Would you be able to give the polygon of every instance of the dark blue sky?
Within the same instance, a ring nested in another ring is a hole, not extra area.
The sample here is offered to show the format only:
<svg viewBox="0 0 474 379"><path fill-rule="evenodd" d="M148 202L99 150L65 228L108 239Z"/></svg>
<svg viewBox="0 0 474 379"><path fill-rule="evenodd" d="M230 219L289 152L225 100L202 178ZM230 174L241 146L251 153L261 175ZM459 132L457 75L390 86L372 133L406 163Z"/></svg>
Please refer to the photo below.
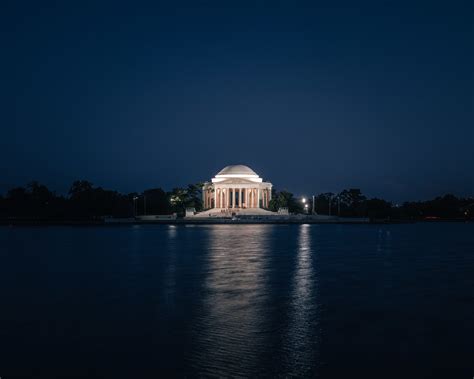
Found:
<svg viewBox="0 0 474 379"><path fill-rule="evenodd" d="M359 186L367 195L384 197L396 201L427 198L446 192L474 196L474 6L472 1L432 2L402 1L346 2L248 2L171 2L129 3L85 1L31 2L11 1L0 5L1 83L0 191L36 179L63 193L74 179L83 178L105 187L127 192L160 186L166 189L208 179L225 165L240 163L249 165L278 188L308 194Z"/></svg>

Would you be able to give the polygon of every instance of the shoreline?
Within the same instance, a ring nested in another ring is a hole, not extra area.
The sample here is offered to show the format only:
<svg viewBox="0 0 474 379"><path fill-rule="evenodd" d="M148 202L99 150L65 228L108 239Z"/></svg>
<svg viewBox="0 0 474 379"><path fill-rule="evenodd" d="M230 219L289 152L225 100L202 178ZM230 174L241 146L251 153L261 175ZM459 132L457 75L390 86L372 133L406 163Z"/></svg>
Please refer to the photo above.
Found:
<svg viewBox="0 0 474 379"><path fill-rule="evenodd" d="M260 224L275 224L286 225L313 224L346 225L383 225L404 224L427 223L438 223L442 222L449 223L469 223L473 220L452 219L441 220L356 220L346 219L342 220L287 219L273 220L257 219L259 220L249 219L176 219L146 221L138 220L116 220L112 222L105 222L102 220L42 220L26 219L20 220L0 220L0 226L82 226L103 226L108 227L113 226L148 225L237 225Z"/></svg>

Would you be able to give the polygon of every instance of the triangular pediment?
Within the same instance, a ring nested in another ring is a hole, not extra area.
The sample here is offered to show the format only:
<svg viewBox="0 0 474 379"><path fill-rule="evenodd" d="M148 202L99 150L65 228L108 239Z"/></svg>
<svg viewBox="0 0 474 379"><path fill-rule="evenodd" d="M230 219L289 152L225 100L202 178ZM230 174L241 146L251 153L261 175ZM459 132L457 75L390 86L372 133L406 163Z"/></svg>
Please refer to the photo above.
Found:
<svg viewBox="0 0 474 379"><path fill-rule="evenodd" d="M230 184L257 184L253 181L239 178L230 178L217 182L219 183L215 183L215 185Z"/></svg>

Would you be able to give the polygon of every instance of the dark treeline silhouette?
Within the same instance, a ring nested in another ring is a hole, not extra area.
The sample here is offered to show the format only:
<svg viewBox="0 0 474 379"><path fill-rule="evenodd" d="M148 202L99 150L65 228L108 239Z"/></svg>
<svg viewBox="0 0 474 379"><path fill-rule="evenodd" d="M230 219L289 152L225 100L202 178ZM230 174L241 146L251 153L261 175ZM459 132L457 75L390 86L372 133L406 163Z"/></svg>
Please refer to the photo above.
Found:
<svg viewBox="0 0 474 379"><path fill-rule="evenodd" d="M358 189L346 189L339 193L323 193L315 196L314 203L314 209L317 214L324 215L335 215L343 217L368 217L374 220L392 219L397 220L433 220L438 219L451 220L474 219L474 198L459 198L450 194L427 201L411 202L406 202L401 205L395 205L388 201L377 198L368 198ZM307 206L306 210L301 199L296 199L289 191L272 191L272 198L269 209L275 211L282 207L287 207L291 213L312 213L312 198L305 199Z"/></svg>
<svg viewBox="0 0 474 379"><path fill-rule="evenodd" d="M135 215L168 214L176 213L180 216L184 215L185 209L189 207L198 211L202 210L201 183L191 184L184 188L178 188L168 191L158 188L147 189L141 193L122 194L116 191L104 189L84 180L80 180L73 183L67 195L58 195L50 190L46 186L35 181L30 183L25 187L16 187L9 190L4 196L0 196L0 219L73 220L99 220L105 217L131 217ZM315 196L314 209L317 214L347 217L368 217L375 220L424 220L447 219L453 220L474 219L474 198L459 198L450 194L427 201L406 202L401 205L394 205L390 202L377 198L368 198L358 189L346 189L339 193L323 193ZM290 192L273 190L269 209L275 211L283 207L288 208L290 213L312 213L312 198L307 198L305 203Z"/></svg>
<svg viewBox="0 0 474 379"><path fill-rule="evenodd" d="M90 181L80 180L74 182L66 196L59 195L49 190L46 186L35 181L30 183L25 187L16 187L9 190L5 196L0 196L0 219L34 219L57 220L98 220L108 216L115 217L132 217L137 214L168 214L175 213L183 215L186 207L193 207L201 211L201 196L199 184L191 184L186 188L176 188L169 192L165 192L162 188L149 189L140 194L136 193L124 194L94 186Z"/></svg>

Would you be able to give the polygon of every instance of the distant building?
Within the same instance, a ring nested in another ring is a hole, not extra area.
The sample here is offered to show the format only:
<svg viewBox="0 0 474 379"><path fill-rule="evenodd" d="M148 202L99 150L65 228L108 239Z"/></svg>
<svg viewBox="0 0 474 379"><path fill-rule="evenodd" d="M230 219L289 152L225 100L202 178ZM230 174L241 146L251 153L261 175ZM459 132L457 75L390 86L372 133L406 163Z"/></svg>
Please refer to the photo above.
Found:
<svg viewBox="0 0 474 379"><path fill-rule="evenodd" d="M214 208L221 209L228 209L233 208L243 209L268 208L271 197L272 184L269 182L264 182L250 167L243 165L231 165L222 169L210 182L206 182L202 188L204 209L210 209Z"/></svg>

